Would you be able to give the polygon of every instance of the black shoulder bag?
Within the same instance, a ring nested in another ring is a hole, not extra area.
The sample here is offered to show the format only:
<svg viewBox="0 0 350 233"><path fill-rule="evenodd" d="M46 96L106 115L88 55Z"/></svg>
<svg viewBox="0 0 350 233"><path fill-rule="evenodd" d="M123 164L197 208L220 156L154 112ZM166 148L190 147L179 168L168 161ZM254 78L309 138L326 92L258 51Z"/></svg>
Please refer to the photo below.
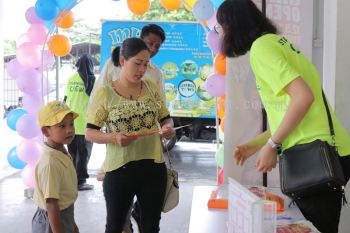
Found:
<svg viewBox="0 0 350 233"><path fill-rule="evenodd" d="M285 150L280 156L279 162L280 176L280 183L282 192L293 199L296 199L317 194L323 191L333 189L339 189L343 194L343 202L346 202L344 191L345 180L335 143L335 134L332 120L328 105L324 94L322 90L323 103L324 102L327 113L328 121L333 144L334 145L329 145L326 141L316 140L312 142L304 144L299 144Z"/></svg>

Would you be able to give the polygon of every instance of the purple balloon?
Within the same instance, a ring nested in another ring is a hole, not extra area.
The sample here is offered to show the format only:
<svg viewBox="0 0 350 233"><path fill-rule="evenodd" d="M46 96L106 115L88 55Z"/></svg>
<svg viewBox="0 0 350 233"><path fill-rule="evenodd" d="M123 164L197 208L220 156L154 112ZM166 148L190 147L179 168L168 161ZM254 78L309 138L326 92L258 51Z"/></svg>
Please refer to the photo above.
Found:
<svg viewBox="0 0 350 233"><path fill-rule="evenodd" d="M43 59L43 63L39 69L41 71L46 71L51 69L55 63L55 61L56 61L54 56L50 51L46 50L44 50L42 54Z"/></svg>
<svg viewBox="0 0 350 233"><path fill-rule="evenodd" d="M34 115L38 115L37 114L42 106L43 106L43 99L40 94L40 92L33 94L28 94L24 93L23 96L23 106L27 111L29 113Z"/></svg>
<svg viewBox="0 0 350 233"><path fill-rule="evenodd" d="M26 72L21 74L21 76L17 77L16 81L17 85L18 88L23 92L29 94L34 94L40 91L41 83L40 75L38 71L34 69L28 69Z"/></svg>
<svg viewBox="0 0 350 233"><path fill-rule="evenodd" d="M10 77L13 77L11 78L16 79L28 70L29 69L19 63L17 59L15 58L16 59L12 59L10 62L6 63L6 69Z"/></svg>
<svg viewBox="0 0 350 233"><path fill-rule="evenodd" d="M16 129L18 134L24 138L29 139L38 136L40 133L37 117L31 114L26 114L19 118L16 124Z"/></svg>
<svg viewBox="0 0 350 233"><path fill-rule="evenodd" d="M207 78L206 83L206 91L212 96L218 97L226 95L225 94L225 77L218 74L213 74Z"/></svg>
<svg viewBox="0 0 350 233"><path fill-rule="evenodd" d="M208 46L212 51L216 53L220 51L221 46L221 42L220 38L218 34L215 30L211 30L206 36L206 41Z"/></svg>
<svg viewBox="0 0 350 233"><path fill-rule="evenodd" d="M31 188L34 188L35 186L35 166L33 165L29 165L29 164L24 167L21 174L21 176L22 180L25 185Z"/></svg>
<svg viewBox="0 0 350 233"><path fill-rule="evenodd" d="M46 27L42 24L32 24L27 31L27 36L32 43L41 45L45 43L47 36L48 31Z"/></svg>
<svg viewBox="0 0 350 233"><path fill-rule="evenodd" d="M33 7L29 7L31 8L28 8L25 14L25 17L28 23L31 24L43 23L43 20L39 18L35 12L35 8Z"/></svg>
<svg viewBox="0 0 350 233"><path fill-rule="evenodd" d="M38 161L39 160L42 149L40 143L35 140L31 139L23 139L16 148L16 152L18 156L20 159L28 164L33 165L35 165Z"/></svg>

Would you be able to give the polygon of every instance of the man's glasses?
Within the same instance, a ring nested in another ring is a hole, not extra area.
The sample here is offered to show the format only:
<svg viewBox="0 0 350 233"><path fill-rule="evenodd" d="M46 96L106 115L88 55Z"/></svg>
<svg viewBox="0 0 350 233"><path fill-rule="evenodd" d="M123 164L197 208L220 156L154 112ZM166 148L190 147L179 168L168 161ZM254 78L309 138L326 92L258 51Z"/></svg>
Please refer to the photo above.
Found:
<svg viewBox="0 0 350 233"><path fill-rule="evenodd" d="M144 41L148 47L153 47L153 46L157 49L159 49L162 43L152 41L148 40L144 40Z"/></svg>
<svg viewBox="0 0 350 233"><path fill-rule="evenodd" d="M215 24L214 28L215 32L219 33L222 29L222 26L218 25L220 24Z"/></svg>

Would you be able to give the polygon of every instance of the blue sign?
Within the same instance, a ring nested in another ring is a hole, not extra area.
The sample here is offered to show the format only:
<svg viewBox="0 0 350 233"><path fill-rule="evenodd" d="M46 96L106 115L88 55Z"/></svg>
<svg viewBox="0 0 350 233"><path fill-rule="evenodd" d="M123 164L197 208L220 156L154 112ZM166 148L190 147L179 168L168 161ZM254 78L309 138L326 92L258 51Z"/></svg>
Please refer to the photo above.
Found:
<svg viewBox="0 0 350 233"><path fill-rule="evenodd" d="M167 104L172 116L179 117L190 117L215 118L215 99L207 93L205 89L205 81L213 72L213 61L212 54L206 43L206 34L202 26L198 23L186 22L182 23L174 22L156 22L166 33L166 40L162 45L158 54L152 60L158 67L162 71L164 79ZM101 68L109 58L114 47L120 46L125 39L131 37L139 37L143 26L147 24L155 22L123 21L108 21L103 23L102 30L101 57Z"/></svg>

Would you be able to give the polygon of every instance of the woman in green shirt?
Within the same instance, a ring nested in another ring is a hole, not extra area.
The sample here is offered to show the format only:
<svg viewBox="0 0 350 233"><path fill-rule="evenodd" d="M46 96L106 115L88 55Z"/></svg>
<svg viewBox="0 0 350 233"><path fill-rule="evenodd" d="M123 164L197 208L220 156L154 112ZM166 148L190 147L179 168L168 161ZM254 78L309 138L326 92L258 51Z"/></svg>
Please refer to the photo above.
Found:
<svg viewBox="0 0 350 233"><path fill-rule="evenodd" d="M95 94L91 97L87 113L87 139L93 142L107 144L107 151L104 163L104 169L106 173L103 184L103 189L106 201L107 213L106 233L122 232L128 211L136 194L141 208L141 233L152 233L159 232L159 225L166 186L167 174L160 137L169 139L175 135L172 120L156 85L150 80L145 81L141 80L146 71L150 57L150 53L144 41L138 38L129 38L124 41L114 59L120 67L120 74L119 79L113 81L112 85L108 84L97 89ZM103 125L107 125L107 132L99 131ZM156 132L160 127L161 136Z"/></svg>
<svg viewBox="0 0 350 233"><path fill-rule="evenodd" d="M263 104L267 113L270 129L248 143L235 147L234 156L238 164L242 165L245 160L260 150L256 163L257 170L263 172L271 171L277 165L277 149L281 147L284 150L298 144L308 143L318 139L325 141L332 142L324 103L322 97L321 81L317 70L309 60L284 37L278 34L275 27L259 10L251 0L225 0L217 11L217 24L215 28L222 40L221 52L228 57L237 57L250 52L250 63L256 78L256 84ZM311 221L322 233L336 233L340 217L342 194L340 190L331 190L314 196L295 200L305 218ZM334 124L335 134L335 143L338 150L345 175L346 181L348 181L350 174L350 137L331 109L331 116Z"/></svg>

